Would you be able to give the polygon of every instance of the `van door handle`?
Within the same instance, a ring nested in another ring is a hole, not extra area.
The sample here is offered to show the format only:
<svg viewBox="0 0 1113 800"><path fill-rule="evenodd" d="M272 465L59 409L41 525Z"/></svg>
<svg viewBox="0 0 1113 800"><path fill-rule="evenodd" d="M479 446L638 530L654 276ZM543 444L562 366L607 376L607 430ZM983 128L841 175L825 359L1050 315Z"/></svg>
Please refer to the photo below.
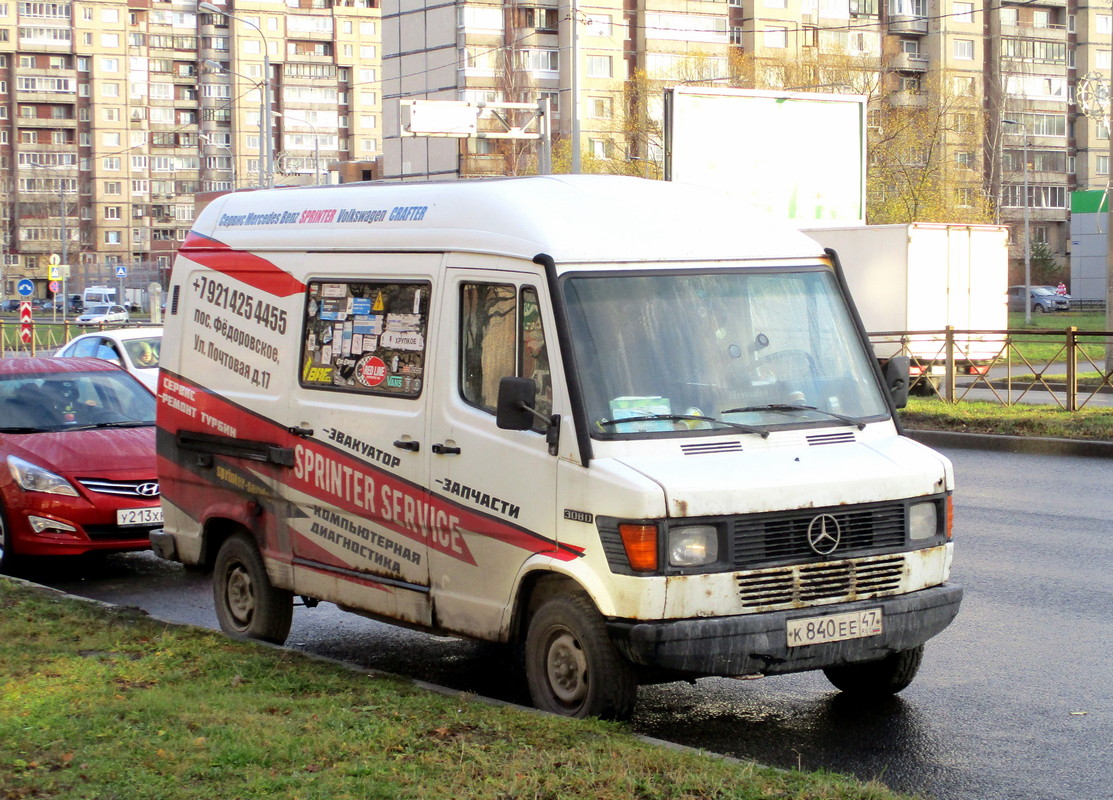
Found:
<svg viewBox="0 0 1113 800"><path fill-rule="evenodd" d="M410 440L396 440L392 443L397 448L414 452L418 452L420 449L420 444L418 441Z"/></svg>
<svg viewBox="0 0 1113 800"><path fill-rule="evenodd" d="M459 447L447 446L442 443L436 443L431 447L432 453L441 455L460 454L461 450Z"/></svg>

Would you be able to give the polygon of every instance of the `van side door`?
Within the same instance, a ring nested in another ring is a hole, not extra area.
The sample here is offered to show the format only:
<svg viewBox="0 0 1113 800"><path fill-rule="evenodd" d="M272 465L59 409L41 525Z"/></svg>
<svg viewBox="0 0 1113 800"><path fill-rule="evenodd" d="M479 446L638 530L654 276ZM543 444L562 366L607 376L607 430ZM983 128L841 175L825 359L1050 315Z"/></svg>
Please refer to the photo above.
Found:
<svg viewBox="0 0 1113 800"><path fill-rule="evenodd" d="M289 523L296 592L424 626L431 622L427 542L437 519L428 498L429 454L426 437L431 333L435 327L430 313L438 255L330 254L321 271L307 281L298 379L293 394L290 418L302 432L288 489L291 504Z"/></svg>
<svg viewBox="0 0 1113 800"><path fill-rule="evenodd" d="M448 268L439 304L440 324L430 416L431 494L453 516L452 537L436 546L430 543L430 575L438 627L481 638L498 639L506 633L512 589L525 561L539 553L553 553L557 458L549 453L541 417L531 431L499 430L495 415L500 380L505 376L533 377L538 391L536 405L542 419L561 409L554 407L554 366L557 362L556 339L542 274L485 268L483 256L449 256L450 262L464 260L474 267Z"/></svg>

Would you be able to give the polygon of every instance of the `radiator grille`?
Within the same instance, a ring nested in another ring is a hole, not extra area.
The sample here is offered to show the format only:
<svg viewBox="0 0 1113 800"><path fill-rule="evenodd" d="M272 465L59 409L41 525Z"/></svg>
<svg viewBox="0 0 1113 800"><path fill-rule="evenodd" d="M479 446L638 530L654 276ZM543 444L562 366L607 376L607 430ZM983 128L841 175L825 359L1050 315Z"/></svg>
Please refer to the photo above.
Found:
<svg viewBox="0 0 1113 800"><path fill-rule="evenodd" d="M741 602L748 609L782 606L790 607L806 604L838 602L856 600L898 591L905 571L905 558L903 553L879 558L790 566L737 577Z"/></svg>
<svg viewBox="0 0 1113 800"><path fill-rule="evenodd" d="M808 543L808 527L819 514L828 514L838 522L840 534L838 546L831 555L841 557L858 552L903 547L905 543L906 509L902 502L872 505L834 508L740 516L736 518L732 527L732 550L735 568L747 568L786 561L813 560L817 555Z"/></svg>
<svg viewBox="0 0 1113 800"><path fill-rule="evenodd" d="M87 478L82 478L77 481L87 489L92 492L132 498L138 498L152 500L160 495L158 481L153 478L148 480L118 481Z"/></svg>

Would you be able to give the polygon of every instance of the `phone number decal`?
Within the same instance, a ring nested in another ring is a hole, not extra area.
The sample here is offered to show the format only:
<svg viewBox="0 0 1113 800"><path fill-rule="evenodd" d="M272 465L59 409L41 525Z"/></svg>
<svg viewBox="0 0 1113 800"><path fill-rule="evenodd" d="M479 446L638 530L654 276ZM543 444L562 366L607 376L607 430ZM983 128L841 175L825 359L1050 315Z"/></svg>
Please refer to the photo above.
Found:
<svg viewBox="0 0 1113 800"><path fill-rule="evenodd" d="M258 299L238 289L232 289L221 282L213 280L206 276L200 276L193 283L194 289L202 300L217 308L258 324L275 333L285 334L287 326L287 312L269 302Z"/></svg>

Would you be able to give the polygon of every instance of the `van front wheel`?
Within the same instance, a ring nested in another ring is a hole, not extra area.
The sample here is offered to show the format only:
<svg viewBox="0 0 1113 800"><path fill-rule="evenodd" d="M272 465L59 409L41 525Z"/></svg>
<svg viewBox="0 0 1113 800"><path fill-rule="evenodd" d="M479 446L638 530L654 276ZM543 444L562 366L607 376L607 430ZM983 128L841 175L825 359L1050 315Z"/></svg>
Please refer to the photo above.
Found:
<svg viewBox="0 0 1113 800"><path fill-rule="evenodd" d="M533 703L539 709L566 716L623 720L631 717L636 699L637 681L631 666L619 653L607 635L603 618L586 595L576 593L557 595L544 602L531 617L525 643L526 675Z"/></svg>
<svg viewBox="0 0 1113 800"><path fill-rule="evenodd" d="M234 637L255 639L281 644L286 640L291 626L293 603L292 593L275 588L270 582L261 556L253 540L246 533L240 532L225 541L218 552L213 573L213 587L216 612L222 630Z"/></svg>
<svg viewBox="0 0 1113 800"><path fill-rule="evenodd" d="M884 697L896 694L909 686L915 677L922 661L924 647L922 644L916 647L892 653L881 660L826 668L823 671L830 682L842 692L860 697Z"/></svg>

